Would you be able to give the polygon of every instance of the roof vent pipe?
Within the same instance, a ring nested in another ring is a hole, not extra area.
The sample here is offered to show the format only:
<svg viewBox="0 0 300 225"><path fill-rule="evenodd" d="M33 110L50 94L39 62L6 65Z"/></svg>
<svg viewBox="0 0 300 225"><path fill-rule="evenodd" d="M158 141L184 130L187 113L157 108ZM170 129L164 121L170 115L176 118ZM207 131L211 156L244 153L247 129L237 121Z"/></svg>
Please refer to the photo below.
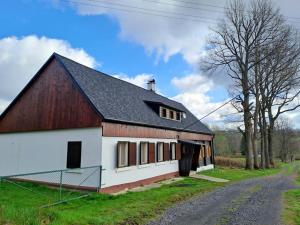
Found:
<svg viewBox="0 0 300 225"><path fill-rule="evenodd" d="M148 81L147 85L147 89L151 91L155 92L155 79L152 79Z"/></svg>

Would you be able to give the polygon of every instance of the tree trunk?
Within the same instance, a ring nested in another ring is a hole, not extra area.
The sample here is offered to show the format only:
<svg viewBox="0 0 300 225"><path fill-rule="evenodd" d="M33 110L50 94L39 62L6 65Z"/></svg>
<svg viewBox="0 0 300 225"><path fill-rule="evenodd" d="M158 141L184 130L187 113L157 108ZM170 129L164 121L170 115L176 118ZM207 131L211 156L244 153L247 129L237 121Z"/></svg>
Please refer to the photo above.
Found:
<svg viewBox="0 0 300 225"><path fill-rule="evenodd" d="M254 167L255 169L259 169L258 159L257 146L256 147L257 141L256 143L257 137L257 127L256 129L254 124L254 130L252 134L252 145L253 153Z"/></svg>
<svg viewBox="0 0 300 225"><path fill-rule="evenodd" d="M243 104L244 112L244 124L245 128L246 148L246 169L248 169L252 170L253 168L253 153L251 143L251 132L252 128L251 121L250 100L249 93L249 85L248 76L247 72L244 72L243 77L243 81L242 81L244 100Z"/></svg>
<svg viewBox="0 0 300 225"><path fill-rule="evenodd" d="M270 168L270 163L268 149L268 138L267 127L267 123L265 115L265 109L264 104L261 108L261 112L262 128L261 126L262 134L262 139L264 143L263 149L264 153L265 161L264 159L265 164L265 168Z"/></svg>
<svg viewBox="0 0 300 225"><path fill-rule="evenodd" d="M275 166L273 156L273 140L274 126L274 122L271 118L270 123L270 125L268 131L268 148L269 156L270 164L273 168Z"/></svg>
<svg viewBox="0 0 300 225"><path fill-rule="evenodd" d="M263 133L261 129L261 169L265 169L265 146L264 142Z"/></svg>

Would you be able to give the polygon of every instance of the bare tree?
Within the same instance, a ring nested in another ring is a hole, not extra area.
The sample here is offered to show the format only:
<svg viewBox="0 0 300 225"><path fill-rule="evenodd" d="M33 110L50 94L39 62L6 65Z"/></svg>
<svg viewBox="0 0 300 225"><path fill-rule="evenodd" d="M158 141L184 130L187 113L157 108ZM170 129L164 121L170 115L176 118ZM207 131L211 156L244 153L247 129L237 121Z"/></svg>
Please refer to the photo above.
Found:
<svg viewBox="0 0 300 225"><path fill-rule="evenodd" d="M208 45L210 49L207 60L202 65L206 71L214 71L220 68L226 69L228 74L233 81L235 86L241 94L237 100L241 105L243 113L243 119L245 130L244 132L246 145L246 169L253 169L253 151L251 143L252 138L252 116L250 98L251 100L250 83L251 70L259 63L256 58L257 48L265 48L278 34L277 28L281 18L278 10L274 10L270 2L260 0L249 3L245 3L240 0L233 0L229 5L225 13L225 19L221 21L215 29L212 29L214 35L210 39Z"/></svg>
<svg viewBox="0 0 300 225"><path fill-rule="evenodd" d="M278 31L280 31L275 39L265 48L260 48L258 56L264 58L260 62L259 70L258 73L260 81L260 92L255 96L260 98L261 113L262 119L262 129L265 147L266 159L266 166L270 165L274 166L273 153L273 136L275 123L279 116L287 112L295 110L300 106L298 99L300 92L300 78L299 74L300 62L300 38L297 32L290 26L282 22L278 26Z"/></svg>
<svg viewBox="0 0 300 225"><path fill-rule="evenodd" d="M287 118L283 117L276 121L275 130L275 131L279 145L279 156L283 162L293 161L294 155L299 149L297 139L294 131L290 122Z"/></svg>

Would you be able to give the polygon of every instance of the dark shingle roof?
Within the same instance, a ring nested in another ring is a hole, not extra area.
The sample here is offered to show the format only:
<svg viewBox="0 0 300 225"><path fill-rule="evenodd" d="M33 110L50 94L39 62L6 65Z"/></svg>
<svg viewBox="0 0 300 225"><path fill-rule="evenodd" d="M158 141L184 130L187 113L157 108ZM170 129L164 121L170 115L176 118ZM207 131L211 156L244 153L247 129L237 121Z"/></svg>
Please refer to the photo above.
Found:
<svg viewBox="0 0 300 225"><path fill-rule="evenodd" d="M182 104L145 89L132 84L97 71L82 65L62 56L55 54L55 56L64 66L97 110L104 118L106 120L123 122L171 129L192 131L198 133L213 134L203 123L199 122L189 127L189 125L195 122L198 119L186 108ZM186 113L186 118L180 122L161 118L155 111L153 111L147 102L156 102L177 109Z"/></svg>

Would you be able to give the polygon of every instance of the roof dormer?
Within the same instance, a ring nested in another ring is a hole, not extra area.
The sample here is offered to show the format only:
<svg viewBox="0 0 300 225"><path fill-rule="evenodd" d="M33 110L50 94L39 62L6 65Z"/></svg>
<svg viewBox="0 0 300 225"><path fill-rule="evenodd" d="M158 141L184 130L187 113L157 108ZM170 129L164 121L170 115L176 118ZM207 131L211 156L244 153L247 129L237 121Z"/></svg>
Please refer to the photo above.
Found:
<svg viewBox="0 0 300 225"><path fill-rule="evenodd" d="M160 106L159 109L159 116L162 118L178 121L182 121L181 120L184 116L184 112L178 111L174 109L169 108L165 106Z"/></svg>

